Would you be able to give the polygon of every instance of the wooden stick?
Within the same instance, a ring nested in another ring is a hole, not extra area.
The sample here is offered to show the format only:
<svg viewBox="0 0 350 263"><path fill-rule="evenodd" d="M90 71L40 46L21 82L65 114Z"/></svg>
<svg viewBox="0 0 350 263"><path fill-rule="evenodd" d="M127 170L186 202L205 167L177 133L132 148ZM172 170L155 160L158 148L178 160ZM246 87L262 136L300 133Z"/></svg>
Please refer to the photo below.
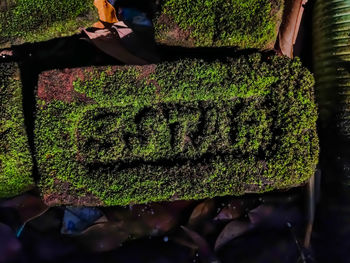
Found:
<svg viewBox="0 0 350 263"><path fill-rule="evenodd" d="M310 247L311 236L313 227L315 212L315 175L313 175L309 180L307 186L306 200L307 204L307 216L306 214L307 219L307 223L304 241L304 245L305 249Z"/></svg>
<svg viewBox="0 0 350 263"><path fill-rule="evenodd" d="M276 49L283 55L285 55L291 58L293 57L293 48L297 38L301 22L302 17L304 10L304 6L308 0L287 0L283 17L283 20L279 30L278 36L278 40L276 44Z"/></svg>

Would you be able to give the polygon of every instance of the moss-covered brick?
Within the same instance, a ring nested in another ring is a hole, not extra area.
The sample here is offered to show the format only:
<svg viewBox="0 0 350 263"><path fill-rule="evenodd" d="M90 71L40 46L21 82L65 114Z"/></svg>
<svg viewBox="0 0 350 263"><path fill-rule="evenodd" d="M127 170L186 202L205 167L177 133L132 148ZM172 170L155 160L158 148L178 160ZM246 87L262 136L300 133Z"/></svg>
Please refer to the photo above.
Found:
<svg viewBox="0 0 350 263"><path fill-rule="evenodd" d="M31 188L34 184L31 176L32 172L32 157L29 150L28 140L24 125L24 119L22 107L22 96L21 83L19 79L19 69L15 64L9 63L4 64L0 64L0 198L12 197L21 193Z"/></svg>
<svg viewBox="0 0 350 263"><path fill-rule="evenodd" d="M39 75L38 98L38 108L35 127L37 158L41 179L40 186L45 201L51 205L65 204L86 205L121 205L178 199L196 199L227 195L239 195L249 192L261 192L301 185L314 173L319 151L316 129L317 110L314 101L313 87L314 81L309 71L302 67L300 61L277 57L262 58L260 53L236 58L229 58L219 61L205 61L197 59L189 59L144 66L95 67L48 71Z"/></svg>
<svg viewBox="0 0 350 263"><path fill-rule="evenodd" d="M163 0L156 4L158 12L154 19L154 24L156 35L156 41L164 44L197 47L235 46L241 48L251 48L268 49L272 48L275 42L283 10L284 0ZM42 41L57 37L71 35L77 32L82 27L90 26L99 19L92 0L62 0L58 1L46 0L8 0L6 5L0 6L0 47L6 47L12 44L19 44L25 42L31 42Z"/></svg>
<svg viewBox="0 0 350 263"><path fill-rule="evenodd" d="M61 0L57 1L49 0L8 0L8 6L0 9L0 46L5 47L14 44L20 44L24 42L33 42L42 41L57 37L71 35L79 30L79 27L91 26L92 22L96 22L98 17L93 4L93 0Z"/></svg>
<svg viewBox="0 0 350 263"><path fill-rule="evenodd" d="M278 30L281 20L283 10L284 0L183 0L162 0L159 15L155 20L156 37L158 42L166 44L194 47L202 47L235 46L239 48L249 48L268 49L272 48L276 40Z"/></svg>

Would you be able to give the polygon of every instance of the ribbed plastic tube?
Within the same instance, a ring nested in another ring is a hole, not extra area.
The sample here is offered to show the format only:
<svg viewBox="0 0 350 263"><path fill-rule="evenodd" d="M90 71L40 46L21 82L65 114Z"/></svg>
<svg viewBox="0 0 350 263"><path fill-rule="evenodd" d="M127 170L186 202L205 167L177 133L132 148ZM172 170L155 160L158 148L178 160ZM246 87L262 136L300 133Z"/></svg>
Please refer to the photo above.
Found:
<svg viewBox="0 0 350 263"><path fill-rule="evenodd" d="M350 182L350 0L316 0L315 3L313 17L313 46L314 70L316 82L316 92L320 113L320 122L321 152L328 151L323 156L323 160L329 164L328 167L334 174L341 175L343 184Z"/></svg>

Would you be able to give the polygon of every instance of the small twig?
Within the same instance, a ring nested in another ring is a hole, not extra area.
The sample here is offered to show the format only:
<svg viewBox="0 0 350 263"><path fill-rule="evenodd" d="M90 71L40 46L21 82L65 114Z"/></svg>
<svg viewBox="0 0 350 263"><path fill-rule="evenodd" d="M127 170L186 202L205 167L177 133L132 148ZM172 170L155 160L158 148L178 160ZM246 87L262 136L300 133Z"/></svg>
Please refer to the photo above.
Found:
<svg viewBox="0 0 350 263"><path fill-rule="evenodd" d="M196 232L184 226L180 226L184 231L192 240L198 247L199 257L200 255L201 261L201 262L210 263L220 263L220 261L216 256L210 247L207 241L200 235Z"/></svg>
<svg viewBox="0 0 350 263"><path fill-rule="evenodd" d="M306 200L307 204L307 210L306 215L307 223L304 241L304 245L305 249L310 247L311 236L313 228L314 219L315 213L315 175L313 175L309 180L307 186Z"/></svg>
<svg viewBox="0 0 350 263"><path fill-rule="evenodd" d="M16 232L16 237L19 238L23 231L26 224L26 222L24 223L20 226Z"/></svg>
<svg viewBox="0 0 350 263"><path fill-rule="evenodd" d="M300 255L300 259L302 260L302 263L308 263L306 262L306 258L305 256L298 240L297 239L292 226L290 222L287 222L286 225L290 231L291 234L298 250Z"/></svg>

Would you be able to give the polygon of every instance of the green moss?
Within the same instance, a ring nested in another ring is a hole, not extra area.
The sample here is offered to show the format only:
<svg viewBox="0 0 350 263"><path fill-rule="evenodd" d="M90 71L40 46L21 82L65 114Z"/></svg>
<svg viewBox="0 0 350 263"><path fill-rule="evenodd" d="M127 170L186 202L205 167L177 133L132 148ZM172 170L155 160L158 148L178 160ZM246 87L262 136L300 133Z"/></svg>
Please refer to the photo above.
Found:
<svg viewBox="0 0 350 263"><path fill-rule="evenodd" d="M21 84L19 80L19 71L16 65L12 64L0 64L0 198L11 197L21 193L31 188L34 184L31 177L32 169L32 158L30 154L28 142L24 126L24 120L22 108L22 101Z"/></svg>
<svg viewBox="0 0 350 263"><path fill-rule="evenodd" d="M15 44L19 44L25 42L31 42L47 40L56 37L65 36L70 35L78 31L79 27L85 27L97 21L96 11L94 10L93 1L79 0L63 0L59 1L41 0L17 0L15 4L7 11L0 12L0 44L4 45Z"/></svg>
<svg viewBox="0 0 350 263"><path fill-rule="evenodd" d="M275 57L264 60L258 53L247 57L211 62L194 59L141 67L99 67L73 70L70 74L75 76L74 89L90 99L76 99L72 102L37 100L39 105L35 127L37 158L42 180L40 184L44 196L74 196L55 203L80 203L84 195L91 194L106 205L122 205L176 199L195 199L226 195L238 195L248 192L260 192L291 187L303 183L314 173L318 158L318 140L316 132L317 113L313 93L313 77L297 60ZM38 84L48 90L58 84L50 76L61 71L53 71ZM59 187L57 182L65 183L71 187ZM92 205L96 204L87 199L83 204Z"/></svg>
<svg viewBox="0 0 350 263"><path fill-rule="evenodd" d="M233 0L229 1L225 0L164 0L162 5L160 17L155 20L156 35L158 42L167 43L189 46L236 46L240 48L257 48L262 49L271 48L275 42L283 8L283 0L272 1L270 0Z"/></svg>
<svg viewBox="0 0 350 263"><path fill-rule="evenodd" d="M265 49L272 48L276 38L283 7L283 0L195 0L191 1L185 0L165 0L161 2L159 14L155 20L156 40L161 43L188 46L236 46L240 48L254 48ZM41 0L16 0L8 10L0 12L0 47L28 42L42 41L57 37L70 35L77 32L80 27L90 26L98 17L92 1L80 0L63 0L59 1Z"/></svg>

